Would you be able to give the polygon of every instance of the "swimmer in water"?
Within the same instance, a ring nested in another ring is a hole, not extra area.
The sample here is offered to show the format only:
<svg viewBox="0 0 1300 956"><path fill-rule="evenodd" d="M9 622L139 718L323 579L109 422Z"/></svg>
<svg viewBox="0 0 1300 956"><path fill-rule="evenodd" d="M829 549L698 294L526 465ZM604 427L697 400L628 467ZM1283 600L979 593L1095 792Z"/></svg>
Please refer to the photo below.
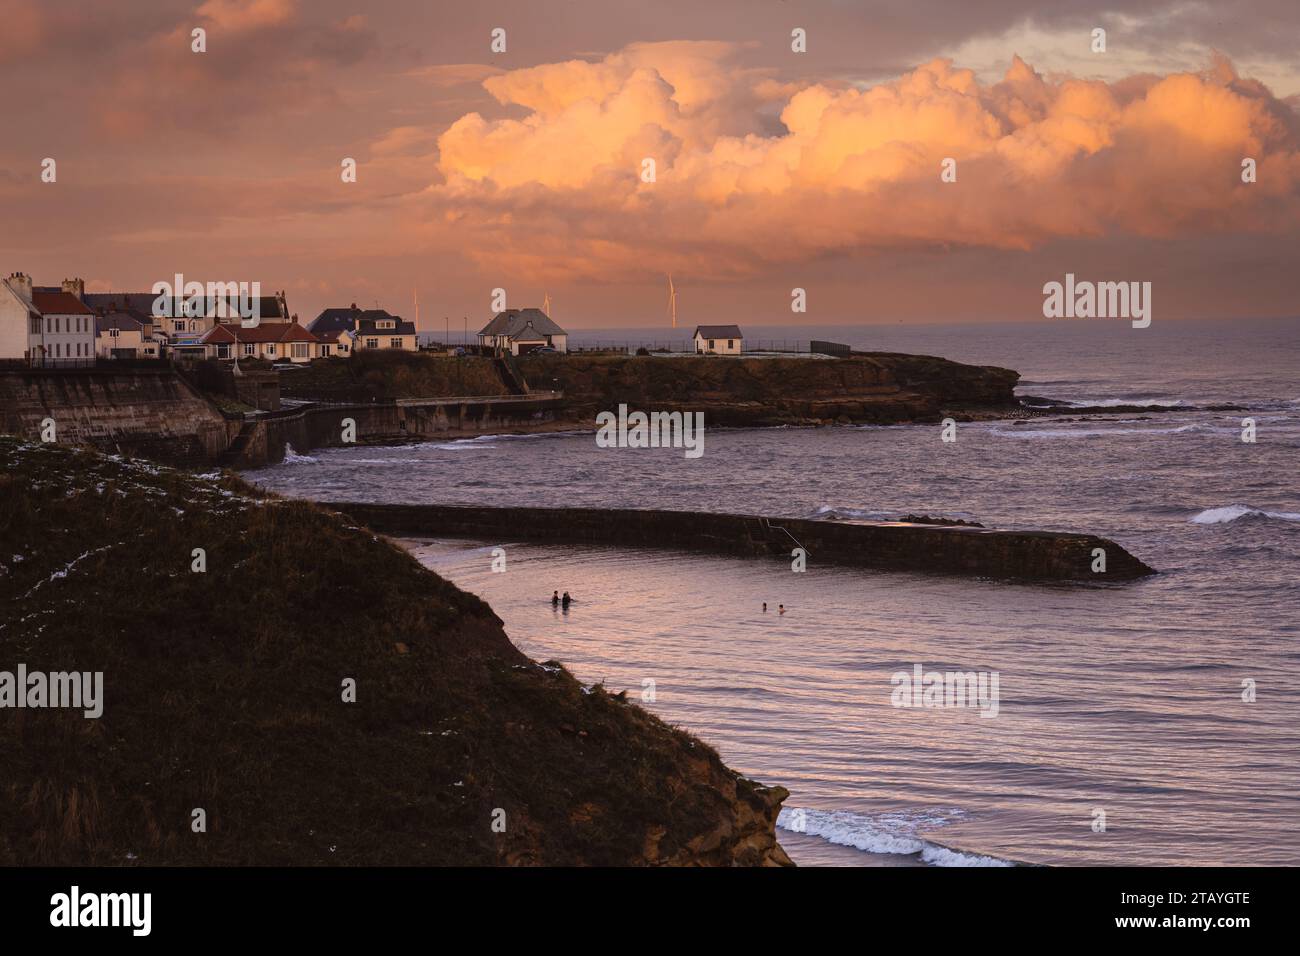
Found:
<svg viewBox="0 0 1300 956"><path fill-rule="evenodd" d="M560 600L558 591L554 591L551 601L553 607L559 606Z"/></svg>
<svg viewBox="0 0 1300 956"><path fill-rule="evenodd" d="M786 611L783 604L782 604L778 606L779 614L783 615L787 612Z"/></svg>
<svg viewBox="0 0 1300 956"><path fill-rule="evenodd" d="M561 603L564 610L568 609L573 599L572 599L567 591L566 591L563 596Z"/></svg>

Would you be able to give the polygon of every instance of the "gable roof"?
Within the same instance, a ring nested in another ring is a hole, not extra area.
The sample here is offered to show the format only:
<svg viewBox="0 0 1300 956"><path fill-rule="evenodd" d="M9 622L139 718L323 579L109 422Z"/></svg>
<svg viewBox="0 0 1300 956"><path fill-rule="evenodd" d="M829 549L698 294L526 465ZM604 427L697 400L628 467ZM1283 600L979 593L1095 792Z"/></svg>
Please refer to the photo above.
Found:
<svg viewBox="0 0 1300 956"><path fill-rule="evenodd" d="M533 308L509 309L497 314L478 334L492 336L501 336L516 339L529 327L540 336L553 335L568 335L565 331L550 319L541 309Z"/></svg>
<svg viewBox="0 0 1300 956"><path fill-rule="evenodd" d="M324 310L314 319L307 326L310 331L318 335L324 332L339 332L351 328L361 311L353 306L345 308L329 308Z"/></svg>
<svg viewBox="0 0 1300 956"><path fill-rule="evenodd" d="M358 323L357 331L361 334L415 335L414 323L380 310L362 313ZM378 321L394 321L394 328L378 328Z"/></svg>
<svg viewBox="0 0 1300 956"><path fill-rule="evenodd" d="M338 333L356 329L366 334L391 334L414 335L416 331L413 322L407 321L382 309L362 310L354 305L348 308L332 308L323 310L308 326L309 331L319 336L327 332ZM396 326L391 329L380 329L375 326L380 321L393 321Z"/></svg>
<svg viewBox="0 0 1300 956"><path fill-rule="evenodd" d="M33 290L32 306L43 315L80 315L93 314L91 309L84 304L73 294L61 291Z"/></svg>
<svg viewBox="0 0 1300 956"><path fill-rule="evenodd" d="M143 331L149 319L132 310L127 311L102 311L96 314L96 333L103 333L114 328L124 331Z"/></svg>
<svg viewBox="0 0 1300 956"><path fill-rule="evenodd" d="M238 324L218 324L204 334L200 341L204 344L232 343L236 342L247 343L314 342L319 341L315 335L297 323L287 322L264 322L249 328Z"/></svg>
<svg viewBox="0 0 1300 956"><path fill-rule="evenodd" d="M705 325L697 326L693 337L702 337L708 339L739 339L744 337L738 325Z"/></svg>
<svg viewBox="0 0 1300 956"><path fill-rule="evenodd" d="M94 310L126 310L131 309L153 318L153 307L159 296L150 292L111 292L107 293L84 293L83 301ZM203 296L201 317L223 313L230 316L238 315L239 297L228 298L223 304L222 297L210 298ZM277 296L262 296L257 299L256 311L260 319L289 319ZM178 300L174 297L163 297L165 313L162 318L190 318L186 315L174 316L175 311L183 311L186 300L183 296Z"/></svg>

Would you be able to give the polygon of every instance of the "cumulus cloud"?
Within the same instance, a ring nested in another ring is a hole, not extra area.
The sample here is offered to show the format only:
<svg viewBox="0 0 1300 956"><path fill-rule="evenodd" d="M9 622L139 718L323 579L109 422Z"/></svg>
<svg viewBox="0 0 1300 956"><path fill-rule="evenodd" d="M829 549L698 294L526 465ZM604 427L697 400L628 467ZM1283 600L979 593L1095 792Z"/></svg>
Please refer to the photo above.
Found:
<svg viewBox="0 0 1300 956"><path fill-rule="evenodd" d="M876 86L780 83L763 71L737 68L737 46L712 41L636 44L595 62L575 60L501 73L484 81L485 89L520 118L466 114L438 138L440 182L430 191L459 231L476 233L484 257L518 270L616 279L674 268L717 277L755 274L777 265L886 247L1030 249L1055 239L1119 236L1159 237L1295 231L1300 220L1300 128L1295 113L1259 83L1238 77L1226 59L1218 58L1203 72L1131 77L1115 82L1045 77L1016 57L999 83L981 83L973 72L940 58ZM941 183L940 166L946 157L957 160L957 183ZM1242 158L1257 160L1258 183L1241 183ZM656 160L657 182L641 182L642 159Z"/></svg>

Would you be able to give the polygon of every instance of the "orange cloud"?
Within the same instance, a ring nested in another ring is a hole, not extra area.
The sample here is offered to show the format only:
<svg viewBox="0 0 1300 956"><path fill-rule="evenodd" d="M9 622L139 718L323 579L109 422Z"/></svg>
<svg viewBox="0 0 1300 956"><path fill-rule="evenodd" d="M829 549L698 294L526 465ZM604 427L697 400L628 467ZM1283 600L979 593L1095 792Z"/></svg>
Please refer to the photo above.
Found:
<svg viewBox="0 0 1300 956"><path fill-rule="evenodd" d="M440 183L430 191L459 230L471 231L496 266L580 277L632 278L674 267L716 277L748 275L781 264L878 248L973 246L1026 250L1054 239L1118 234L1151 237L1294 230L1300 225L1300 134L1294 114L1260 83L1240 79L1222 57L1206 73L1135 77L1114 83L1045 78L1016 57L1001 82L986 85L945 59L929 62L888 83L862 89L844 85L776 83L767 73L735 68L735 47L720 42L636 44L596 62L568 61L502 73L482 84L502 105L529 110L522 118L488 119L476 112L461 117L438 138ZM1241 181L1242 158L1257 160L1258 183ZM948 157L957 162L957 182L940 182L941 163ZM656 182L639 178L645 157L656 160Z"/></svg>

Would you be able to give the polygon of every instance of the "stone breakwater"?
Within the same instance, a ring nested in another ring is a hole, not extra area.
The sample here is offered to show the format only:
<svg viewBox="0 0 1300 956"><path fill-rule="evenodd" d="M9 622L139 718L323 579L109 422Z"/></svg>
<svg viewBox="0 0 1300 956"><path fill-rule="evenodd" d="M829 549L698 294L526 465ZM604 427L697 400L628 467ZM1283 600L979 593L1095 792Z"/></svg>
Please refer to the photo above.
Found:
<svg viewBox="0 0 1300 956"><path fill-rule="evenodd" d="M1084 533L997 530L968 526L919 524L903 522L831 521L672 511L374 504L338 502L324 504L383 534L413 536L423 535L659 547L754 556L777 556L790 560L794 548L804 548L810 568L820 564L852 565L892 571L930 572L1045 581L1113 582L1133 580L1156 572L1114 541Z"/></svg>

